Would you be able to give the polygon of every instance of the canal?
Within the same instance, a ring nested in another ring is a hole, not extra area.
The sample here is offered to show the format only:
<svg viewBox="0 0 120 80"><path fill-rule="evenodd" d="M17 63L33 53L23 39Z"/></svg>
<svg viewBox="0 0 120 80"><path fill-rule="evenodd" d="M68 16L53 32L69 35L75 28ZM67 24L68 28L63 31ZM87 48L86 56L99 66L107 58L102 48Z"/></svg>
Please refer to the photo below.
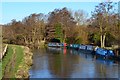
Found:
<svg viewBox="0 0 120 80"><path fill-rule="evenodd" d="M30 76L30 78L118 78L118 63L117 61L105 60L101 58L95 58L95 56L91 55L89 52L73 50L74 49L58 48L54 48L50 47L46 49L44 49L34 50L33 60L33 64L29 72Z"/></svg>

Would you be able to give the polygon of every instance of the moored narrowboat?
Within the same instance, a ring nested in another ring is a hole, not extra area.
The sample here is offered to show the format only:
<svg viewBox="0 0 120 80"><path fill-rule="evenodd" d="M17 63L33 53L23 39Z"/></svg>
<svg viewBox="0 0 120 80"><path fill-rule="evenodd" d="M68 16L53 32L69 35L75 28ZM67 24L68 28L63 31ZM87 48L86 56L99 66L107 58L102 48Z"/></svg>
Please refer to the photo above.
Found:
<svg viewBox="0 0 120 80"><path fill-rule="evenodd" d="M48 43L48 47L59 47L63 45L60 43Z"/></svg>
<svg viewBox="0 0 120 80"><path fill-rule="evenodd" d="M101 48L97 48L95 54L98 55L102 56L106 58L110 58L114 56L114 52L111 50L109 50Z"/></svg>
<svg viewBox="0 0 120 80"><path fill-rule="evenodd" d="M48 43L48 47L66 47L68 45L65 43Z"/></svg>

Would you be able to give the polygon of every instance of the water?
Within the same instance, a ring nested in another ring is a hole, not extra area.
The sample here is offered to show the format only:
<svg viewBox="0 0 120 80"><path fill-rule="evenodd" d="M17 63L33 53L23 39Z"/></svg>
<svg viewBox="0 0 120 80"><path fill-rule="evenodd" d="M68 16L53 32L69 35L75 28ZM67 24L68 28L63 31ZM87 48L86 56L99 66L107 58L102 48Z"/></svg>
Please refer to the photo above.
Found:
<svg viewBox="0 0 120 80"><path fill-rule="evenodd" d="M34 53L33 60L33 64L29 72L30 74L30 78L118 78L118 63L114 61L106 60L100 58L96 59L95 58L94 56L89 53L87 53L83 51L79 51L70 49L56 48L47 48L49 49L45 49L35 50Z"/></svg>

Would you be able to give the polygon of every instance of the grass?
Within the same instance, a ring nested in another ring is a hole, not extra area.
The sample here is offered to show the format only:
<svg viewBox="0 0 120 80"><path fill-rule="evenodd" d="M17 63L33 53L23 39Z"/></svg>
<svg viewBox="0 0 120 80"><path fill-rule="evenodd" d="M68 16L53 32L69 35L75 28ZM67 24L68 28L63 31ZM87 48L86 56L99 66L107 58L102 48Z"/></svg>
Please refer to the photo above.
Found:
<svg viewBox="0 0 120 80"><path fill-rule="evenodd" d="M1 80L4 74L5 69L7 65L11 60L12 58L13 60L12 56L13 58L13 53L14 53L13 49L15 49L15 54L14 55L16 56L15 61L15 65L13 70L11 71L13 71L11 75L13 75L9 77L14 78L15 78L15 73L17 72L18 68L19 65L23 63L23 56L24 58L23 48L21 46L15 45L8 45L8 47L6 55L3 59L1 63L0 61L0 69L2 66L2 70L0 70L0 78ZM12 68L12 66L9 66L9 68Z"/></svg>
<svg viewBox="0 0 120 80"><path fill-rule="evenodd" d="M2 62L0 62L0 80L2 79Z"/></svg>
<svg viewBox="0 0 120 80"><path fill-rule="evenodd" d="M23 52L23 48L19 46L15 46L16 48L16 52L15 50L16 54L16 61L15 70L15 74L17 72L19 65L23 63L23 61L22 63L24 55Z"/></svg>
<svg viewBox="0 0 120 80"><path fill-rule="evenodd" d="M1 73L0 71L1 75L0 78L1 80L4 74L4 71L6 66L9 62L10 58L12 57L13 51L12 47L8 46L7 52L6 55L2 61L1 63L0 61L0 66L2 69L1 71L0 69Z"/></svg>

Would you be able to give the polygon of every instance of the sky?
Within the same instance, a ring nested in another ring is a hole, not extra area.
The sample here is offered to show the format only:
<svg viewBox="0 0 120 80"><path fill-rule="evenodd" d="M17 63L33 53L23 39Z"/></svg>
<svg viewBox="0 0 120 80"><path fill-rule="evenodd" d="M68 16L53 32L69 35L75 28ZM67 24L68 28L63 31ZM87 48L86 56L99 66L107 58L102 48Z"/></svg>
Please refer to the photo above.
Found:
<svg viewBox="0 0 120 80"><path fill-rule="evenodd" d="M94 11L95 6L98 5L98 2L2 2L2 13L0 13L1 16L2 14L2 20L0 20L0 24L5 24L11 22L12 19L16 19L17 21L21 20L20 21L25 17L28 16L33 13L38 13L36 14L41 13L48 14L48 13L53 11L55 9L60 9L64 7L67 7L69 9L73 10L73 11L81 9L82 10L83 10L89 14L90 17L91 11Z"/></svg>

